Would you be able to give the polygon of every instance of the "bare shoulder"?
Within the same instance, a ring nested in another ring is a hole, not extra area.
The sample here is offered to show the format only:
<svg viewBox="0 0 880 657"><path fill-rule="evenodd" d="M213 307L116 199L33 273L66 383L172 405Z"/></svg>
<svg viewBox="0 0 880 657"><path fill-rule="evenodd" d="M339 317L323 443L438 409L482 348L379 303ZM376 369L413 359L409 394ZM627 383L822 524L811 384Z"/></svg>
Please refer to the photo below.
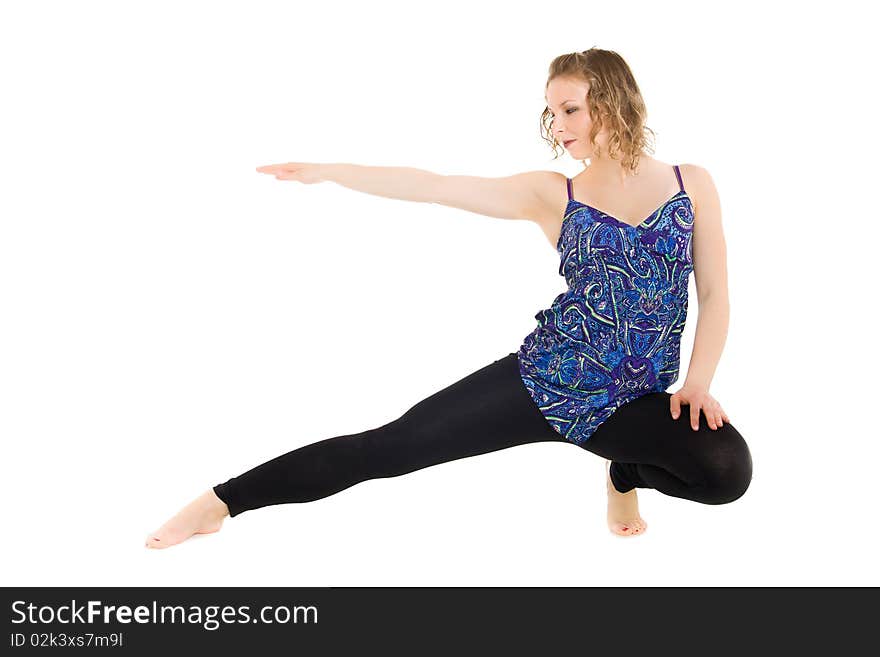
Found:
<svg viewBox="0 0 880 657"><path fill-rule="evenodd" d="M712 208L718 204L718 195L713 178L707 169L696 164L687 163L678 165L681 175L684 188L691 200L696 214L700 214L700 208Z"/></svg>
<svg viewBox="0 0 880 657"><path fill-rule="evenodd" d="M557 228L565 211L568 200L566 188L566 176L559 172L546 170L528 172L525 179L529 185L532 202L526 214L526 218L538 224L542 227Z"/></svg>

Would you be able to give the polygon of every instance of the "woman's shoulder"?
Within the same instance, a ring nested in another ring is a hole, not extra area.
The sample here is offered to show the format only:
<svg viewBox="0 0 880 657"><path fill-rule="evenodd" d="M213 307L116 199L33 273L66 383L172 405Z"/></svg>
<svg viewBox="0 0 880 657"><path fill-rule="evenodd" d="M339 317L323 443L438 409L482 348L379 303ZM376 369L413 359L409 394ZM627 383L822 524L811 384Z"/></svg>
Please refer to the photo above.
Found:
<svg viewBox="0 0 880 657"><path fill-rule="evenodd" d="M704 184L707 179L710 179L709 172L702 166L692 163L679 163L678 166L685 189L687 191L690 183L694 186L698 187Z"/></svg>
<svg viewBox="0 0 880 657"><path fill-rule="evenodd" d="M682 184L685 191L690 198L695 211L700 207L701 203L706 203L706 200L717 199L718 196L714 181L710 173L705 167L691 163L678 164L682 180Z"/></svg>
<svg viewBox="0 0 880 657"><path fill-rule="evenodd" d="M559 172L547 170L534 171L534 190L548 216L554 218L564 213L568 198L567 187L567 176Z"/></svg>

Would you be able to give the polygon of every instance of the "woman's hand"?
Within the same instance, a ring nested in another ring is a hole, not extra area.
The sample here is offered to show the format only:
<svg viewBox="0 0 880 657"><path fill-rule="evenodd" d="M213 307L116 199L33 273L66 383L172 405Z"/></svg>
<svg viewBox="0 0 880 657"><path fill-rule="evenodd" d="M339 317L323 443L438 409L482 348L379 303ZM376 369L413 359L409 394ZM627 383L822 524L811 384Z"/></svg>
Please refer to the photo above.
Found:
<svg viewBox="0 0 880 657"><path fill-rule="evenodd" d="M705 388L686 385L671 395L670 408L673 419L677 419L680 414L680 407L682 403L690 406L691 427L698 431L700 410L702 408L710 427L714 430L723 425L724 421L730 422L729 418L720 405L708 392Z"/></svg>
<svg viewBox="0 0 880 657"><path fill-rule="evenodd" d="M321 174L321 164L315 163L291 162L281 164L265 165L257 168L257 172L273 175L280 180L291 180L301 182L307 184L311 184L324 181L324 177Z"/></svg>

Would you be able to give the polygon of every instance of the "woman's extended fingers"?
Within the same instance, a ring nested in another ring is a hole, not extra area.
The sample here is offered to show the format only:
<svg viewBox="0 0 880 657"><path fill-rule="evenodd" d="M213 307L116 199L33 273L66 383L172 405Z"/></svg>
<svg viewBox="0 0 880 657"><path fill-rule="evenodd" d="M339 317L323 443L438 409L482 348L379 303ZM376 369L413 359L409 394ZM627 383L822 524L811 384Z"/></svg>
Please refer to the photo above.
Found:
<svg viewBox="0 0 880 657"><path fill-rule="evenodd" d="M273 175L279 180L291 180L306 184L312 184L321 182L327 179L325 167L322 163L292 162L275 164L257 167L257 172Z"/></svg>
<svg viewBox="0 0 880 657"><path fill-rule="evenodd" d="M274 174L281 172L294 170L302 165L302 163L295 163L292 162L288 163L284 163L265 165L256 168L256 170L261 173Z"/></svg>
<svg viewBox="0 0 880 657"><path fill-rule="evenodd" d="M699 427L700 403L690 403L690 411L691 423L693 430L697 431Z"/></svg>

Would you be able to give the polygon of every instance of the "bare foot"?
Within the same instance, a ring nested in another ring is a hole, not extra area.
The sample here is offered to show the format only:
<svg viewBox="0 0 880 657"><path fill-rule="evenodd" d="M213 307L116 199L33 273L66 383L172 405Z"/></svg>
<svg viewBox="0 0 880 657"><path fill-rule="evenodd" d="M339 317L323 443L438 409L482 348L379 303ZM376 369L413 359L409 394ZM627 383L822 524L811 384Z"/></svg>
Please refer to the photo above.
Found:
<svg viewBox="0 0 880 657"><path fill-rule="evenodd" d="M621 536L630 536L642 534L647 528L647 524L639 514L636 488L624 493L619 492L613 485L610 476L610 469L611 461L606 461L606 482L608 494L608 507L607 518L609 527L612 532Z"/></svg>
<svg viewBox="0 0 880 657"><path fill-rule="evenodd" d="M145 547L155 549L166 548L179 543L196 534L205 534L217 532L221 527L224 519L228 514L228 509L225 503L216 496L213 489L209 489L186 506L160 528L148 536L145 543Z"/></svg>

